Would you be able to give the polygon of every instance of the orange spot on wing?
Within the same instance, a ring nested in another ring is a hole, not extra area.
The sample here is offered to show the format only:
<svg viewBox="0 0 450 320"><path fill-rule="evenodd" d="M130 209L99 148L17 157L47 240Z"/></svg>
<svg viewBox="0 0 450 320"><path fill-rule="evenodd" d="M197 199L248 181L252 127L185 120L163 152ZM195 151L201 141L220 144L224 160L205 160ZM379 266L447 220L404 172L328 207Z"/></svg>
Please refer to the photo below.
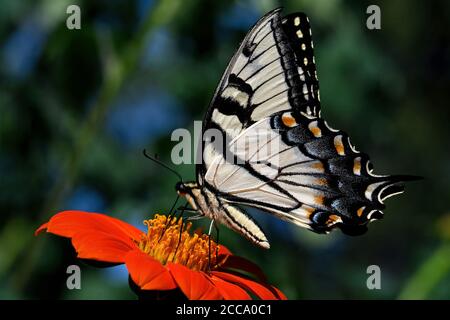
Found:
<svg viewBox="0 0 450 320"><path fill-rule="evenodd" d="M336 151L339 155L345 155L344 148L344 146L342 142L342 137L337 136L334 140L334 144Z"/></svg>
<svg viewBox="0 0 450 320"><path fill-rule="evenodd" d="M340 217L337 215L332 214L332 215L329 216L327 221L326 224L328 225L332 224L331 225L342 221L341 217Z"/></svg>
<svg viewBox="0 0 450 320"><path fill-rule="evenodd" d="M282 121L284 125L288 127L292 127L296 125L297 125L297 123L295 119L293 118L291 114L287 113L286 113L282 115Z"/></svg>
<svg viewBox="0 0 450 320"><path fill-rule="evenodd" d="M315 137L320 137L321 135L321 130L317 127L313 127L311 128L310 129L311 133L312 132Z"/></svg>
<svg viewBox="0 0 450 320"><path fill-rule="evenodd" d="M327 180L326 178L318 178L316 181L317 184L322 186L326 186L328 185Z"/></svg>
<svg viewBox="0 0 450 320"><path fill-rule="evenodd" d="M336 150L338 154L343 154L344 152L344 148L342 144L338 144L340 145L336 145Z"/></svg>
<svg viewBox="0 0 450 320"><path fill-rule="evenodd" d="M360 217L362 216L364 209L364 207L362 207L358 209L357 212L357 216Z"/></svg>
<svg viewBox="0 0 450 320"><path fill-rule="evenodd" d="M302 205L302 210L303 208L306 212L306 217L309 218L311 214L315 211L315 208L305 205Z"/></svg>
<svg viewBox="0 0 450 320"><path fill-rule="evenodd" d="M324 201L324 196L315 196L314 199L315 204L319 205L323 205Z"/></svg>
<svg viewBox="0 0 450 320"><path fill-rule="evenodd" d="M322 136L321 130L318 126L318 121L313 121L308 124L308 128L310 131L316 138L321 137L321 134Z"/></svg>
<svg viewBox="0 0 450 320"><path fill-rule="evenodd" d="M312 168L322 171L324 171L324 167L322 163L320 162L316 162L312 164Z"/></svg>
<svg viewBox="0 0 450 320"><path fill-rule="evenodd" d="M360 158L355 158L354 162L353 171L354 174L359 175L361 174L361 163Z"/></svg>

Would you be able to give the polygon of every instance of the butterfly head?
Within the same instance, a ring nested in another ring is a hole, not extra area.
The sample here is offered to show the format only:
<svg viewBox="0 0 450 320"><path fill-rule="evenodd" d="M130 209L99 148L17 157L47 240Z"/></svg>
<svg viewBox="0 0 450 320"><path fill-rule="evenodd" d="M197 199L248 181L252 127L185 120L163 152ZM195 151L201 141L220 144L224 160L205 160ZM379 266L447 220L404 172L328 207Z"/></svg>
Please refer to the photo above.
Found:
<svg viewBox="0 0 450 320"><path fill-rule="evenodd" d="M176 183L175 188L177 192L180 196L184 196L185 194L189 192L189 188L187 186L184 182L181 181Z"/></svg>
<svg viewBox="0 0 450 320"><path fill-rule="evenodd" d="M176 183L175 188L179 196L185 197L194 210L197 210L197 203L196 199L199 199L201 195L200 189L197 183L195 182L185 182L179 181L181 182Z"/></svg>
<svg viewBox="0 0 450 320"><path fill-rule="evenodd" d="M194 189L199 189L199 187L197 183L195 182L183 182L181 181L176 183L175 188L177 192L180 196L192 195Z"/></svg>

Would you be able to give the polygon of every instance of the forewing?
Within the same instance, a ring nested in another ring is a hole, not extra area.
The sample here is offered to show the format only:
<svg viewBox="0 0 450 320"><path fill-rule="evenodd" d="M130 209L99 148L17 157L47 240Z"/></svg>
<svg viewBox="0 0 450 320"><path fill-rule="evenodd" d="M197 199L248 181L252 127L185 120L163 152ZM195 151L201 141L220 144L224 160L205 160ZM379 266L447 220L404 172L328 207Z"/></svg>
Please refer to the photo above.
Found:
<svg viewBox="0 0 450 320"><path fill-rule="evenodd" d="M305 14L299 13L282 18L280 13L280 9L276 9L260 19L247 35L230 62L215 93L205 117L203 124L203 132L208 135L207 131L212 129L220 132L224 141L230 141L256 122L283 110L289 110L297 115L304 114L314 117L320 116L320 106L317 76L309 21ZM218 150L213 148L207 139L202 146L204 163L198 167L199 179L206 173L208 166L217 154L224 153L223 149Z"/></svg>

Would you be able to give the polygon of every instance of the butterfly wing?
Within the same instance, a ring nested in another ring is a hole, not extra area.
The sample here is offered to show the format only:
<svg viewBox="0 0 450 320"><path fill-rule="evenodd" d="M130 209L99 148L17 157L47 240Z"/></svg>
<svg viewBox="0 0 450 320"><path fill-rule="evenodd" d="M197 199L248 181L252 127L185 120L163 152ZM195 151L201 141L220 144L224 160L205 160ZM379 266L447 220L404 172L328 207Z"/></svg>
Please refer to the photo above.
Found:
<svg viewBox="0 0 450 320"><path fill-rule="evenodd" d="M228 145L228 149L235 157L232 162L223 155L218 155L211 164L204 178L206 185L223 199L232 203L242 204L268 211L285 220L320 233L325 233L336 227L348 234L360 234L365 232L367 222L381 218L385 199L403 191L402 181L410 179L405 176L378 176L373 174L373 169L367 154L358 152L352 145L346 132L331 129L322 118L309 118L303 115L296 117L289 111L282 111L259 121L244 131Z"/></svg>
<svg viewBox="0 0 450 320"><path fill-rule="evenodd" d="M280 13L281 9L276 9L262 17L246 36L228 65L208 109L203 122L203 133L212 128L221 131L230 140L257 121L267 117L279 111L291 109L298 114L304 113L313 116L320 116L320 107L318 86L309 21L305 14L301 13L295 14L282 18ZM215 158L216 152L205 143L202 148L204 152L202 160L207 163L197 166L198 173L204 175L211 160Z"/></svg>
<svg viewBox="0 0 450 320"><path fill-rule="evenodd" d="M228 66L220 82L203 123L204 141L202 147L202 164L196 169L199 183L206 186L219 197L229 202L256 207L274 214L281 218L317 232L327 232L338 225L345 233L354 234L362 233L368 221L381 217L380 210L384 208L383 200L389 196L402 191L401 180L407 178L398 176L376 176L372 173L368 156L355 150L344 132L329 128L324 120L320 118L320 104L318 84L309 21L305 14L298 13L282 18L279 8L264 16L249 32Z"/></svg>

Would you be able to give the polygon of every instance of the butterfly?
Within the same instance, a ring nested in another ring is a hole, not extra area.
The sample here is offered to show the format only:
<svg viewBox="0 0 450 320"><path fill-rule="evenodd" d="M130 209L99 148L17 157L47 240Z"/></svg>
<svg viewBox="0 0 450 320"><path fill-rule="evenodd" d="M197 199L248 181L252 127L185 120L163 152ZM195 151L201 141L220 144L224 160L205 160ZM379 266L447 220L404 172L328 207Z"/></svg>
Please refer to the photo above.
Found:
<svg viewBox="0 0 450 320"><path fill-rule="evenodd" d="M336 228L349 235L364 234L369 222L383 217L384 200L403 191L403 182L414 177L397 175L375 175L367 154L357 151L345 132L331 128L321 116L320 95L309 18L303 13L295 13L283 17L280 9L275 9L261 18L245 37L224 72L203 121L202 129L204 138L201 144L201 163L196 166L197 182L178 182L175 187L179 195L184 196L194 211L232 229L260 247L270 248L269 241L259 225L240 206L257 208L284 220L318 233L327 233Z"/></svg>

